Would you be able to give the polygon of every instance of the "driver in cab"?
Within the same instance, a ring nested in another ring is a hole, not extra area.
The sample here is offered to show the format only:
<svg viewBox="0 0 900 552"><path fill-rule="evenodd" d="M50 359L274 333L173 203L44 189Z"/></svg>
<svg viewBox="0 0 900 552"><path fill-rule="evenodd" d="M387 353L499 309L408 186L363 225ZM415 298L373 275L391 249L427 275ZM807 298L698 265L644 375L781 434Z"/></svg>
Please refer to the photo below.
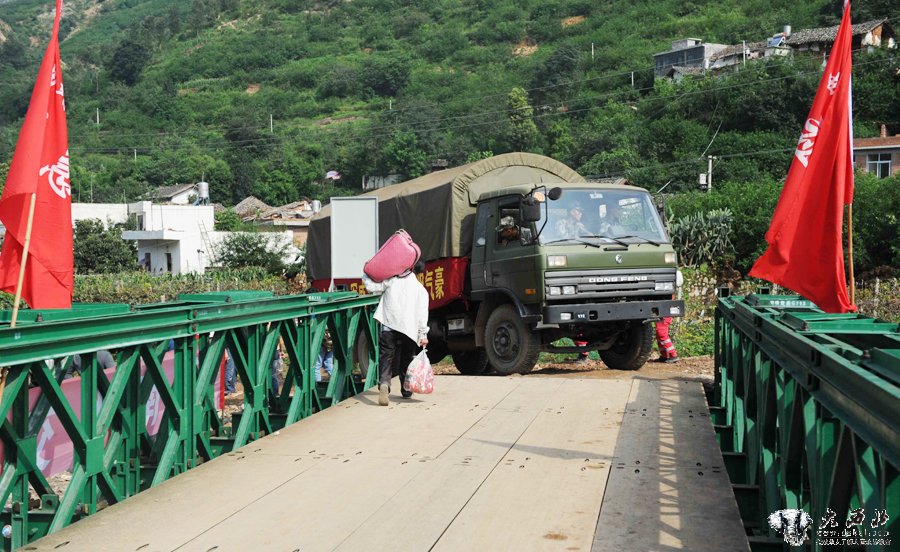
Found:
<svg viewBox="0 0 900 552"><path fill-rule="evenodd" d="M581 221L583 216L583 209L581 203L576 201L569 206L568 214L567 218L558 221L555 230L559 237L563 239L577 238L581 236L588 236L592 234Z"/></svg>
<svg viewBox="0 0 900 552"><path fill-rule="evenodd" d="M606 211L605 216L601 219L600 230L600 235L604 236L615 237L623 235L625 230L620 221L620 208L618 204L613 202L606 205Z"/></svg>

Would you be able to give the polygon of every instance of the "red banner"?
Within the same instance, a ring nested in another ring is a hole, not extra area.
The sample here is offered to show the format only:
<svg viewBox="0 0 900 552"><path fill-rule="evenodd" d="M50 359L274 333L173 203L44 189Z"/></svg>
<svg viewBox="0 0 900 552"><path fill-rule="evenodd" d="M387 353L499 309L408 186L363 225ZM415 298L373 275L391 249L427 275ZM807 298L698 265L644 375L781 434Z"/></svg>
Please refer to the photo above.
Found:
<svg viewBox="0 0 900 552"><path fill-rule="evenodd" d="M849 3L846 3L843 18L811 109L803 130L782 192L766 236L768 248L752 268L749 275L779 284L803 295L827 312L849 312L857 309L849 300L845 273L842 234L844 204L852 204L853 186L851 111L851 46L852 38Z"/></svg>
<svg viewBox="0 0 900 552"><path fill-rule="evenodd" d="M427 262L425 273L417 275L419 280L429 293L429 308L433 310L446 305L463 296L466 273L469 262L468 257L449 257ZM367 293L361 279L338 279L333 282L336 287L365 294ZM318 291L328 291L330 280L321 279L312 281L312 288Z"/></svg>
<svg viewBox="0 0 900 552"><path fill-rule="evenodd" d="M7 230L0 257L0 290L12 293L16 291L25 246L30 207L34 201L33 221L21 295L31 308L70 308L73 285L73 243L71 213L71 193L64 93L58 38L62 1L58 0L51 39L44 56L23 125L17 142L0 202L0 217Z"/></svg>

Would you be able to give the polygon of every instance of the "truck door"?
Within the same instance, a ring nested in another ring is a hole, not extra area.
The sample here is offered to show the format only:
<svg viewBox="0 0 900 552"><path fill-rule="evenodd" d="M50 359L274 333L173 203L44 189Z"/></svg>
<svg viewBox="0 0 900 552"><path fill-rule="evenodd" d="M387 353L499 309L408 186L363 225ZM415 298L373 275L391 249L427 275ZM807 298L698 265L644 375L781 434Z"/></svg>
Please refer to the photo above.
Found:
<svg viewBox="0 0 900 552"><path fill-rule="evenodd" d="M519 206L521 199L520 195L498 199L496 216L491 221L497 222L487 227L488 251L485 274L490 286L495 289L505 289L524 304L538 301L538 282L539 274L536 270L535 261L535 249L530 236L530 224L525 224L521 219Z"/></svg>
<svg viewBox="0 0 900 552"><path fill-rule="evenodd" d="M472 290L480 290L490 287L490 281L486 274L486 263L485 263L487 240L487 229L492 218L492 208L495 204L490 202L486 202L478 205L476 213L476 218L473 238L472 259L470 267L470 274Z"/></svg>

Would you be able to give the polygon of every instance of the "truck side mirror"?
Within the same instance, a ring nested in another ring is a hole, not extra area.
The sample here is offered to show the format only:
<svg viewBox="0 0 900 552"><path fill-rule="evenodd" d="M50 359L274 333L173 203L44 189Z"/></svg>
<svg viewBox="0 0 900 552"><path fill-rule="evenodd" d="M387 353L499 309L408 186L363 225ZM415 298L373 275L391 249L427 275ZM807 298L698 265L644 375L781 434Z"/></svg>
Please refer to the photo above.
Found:
<svg viewBox="0 0 900 552"><path fill-rule="evenodd" d="M553 187L548 192L548 196L550 200L556 201L562 196L563 192L562 188L558 187Z"/></svg>
<svg viewBox="0 0 900 552"><path fill-rule="evenodd" d="M525 196L520 203L520 217L523 222L538 222L541 218L541 214L540 203L532 196Z"/></svg>

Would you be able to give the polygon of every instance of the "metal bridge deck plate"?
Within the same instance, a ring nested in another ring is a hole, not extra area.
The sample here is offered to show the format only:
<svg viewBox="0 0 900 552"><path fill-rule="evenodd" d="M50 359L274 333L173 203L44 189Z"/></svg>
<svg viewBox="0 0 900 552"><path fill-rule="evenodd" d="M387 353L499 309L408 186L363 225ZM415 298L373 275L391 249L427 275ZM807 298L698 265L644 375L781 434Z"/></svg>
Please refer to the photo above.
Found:
<svg viewBox="0 0 900 552"><path fill-rule="evenodd" d="M748 546L709 419L700 384L636 379L480 378L438 376L435 395L393 400L389 408L377 407L374 389L356 396L296 424L206 464L25 547L31 550L149 551L318 550L646 550L748 550ZM633 473L639 460L642 472Z"/></svg>

